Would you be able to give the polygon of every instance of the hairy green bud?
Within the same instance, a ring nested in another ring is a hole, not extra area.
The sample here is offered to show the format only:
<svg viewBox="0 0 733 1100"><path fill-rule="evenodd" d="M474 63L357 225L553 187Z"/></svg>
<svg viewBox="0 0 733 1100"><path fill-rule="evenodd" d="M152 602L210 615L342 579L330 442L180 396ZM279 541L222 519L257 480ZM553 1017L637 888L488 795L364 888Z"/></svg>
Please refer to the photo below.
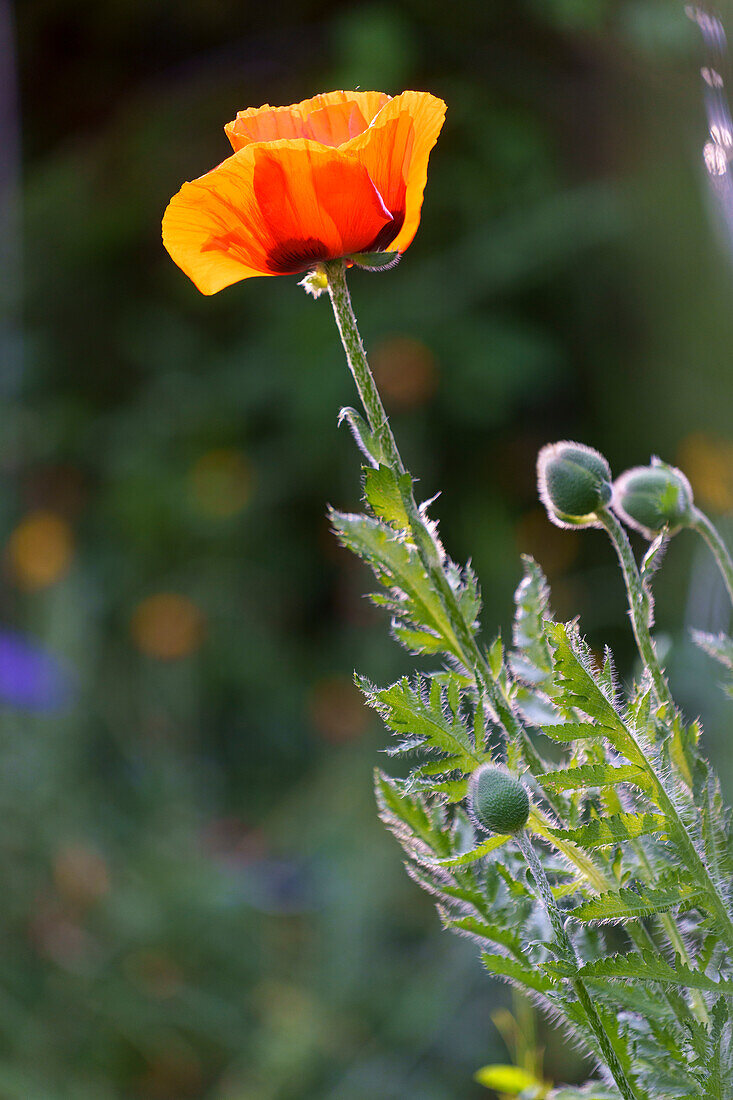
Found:
<svg viewBox="0 0 733 1100"><path fill-rule="evenodd" d="M471 775L468 794L470 811L476 823L488 831L500 834L513 834L524 828L528 818L530 806L527 791L521 782L499 767L486 764L479 767Z"/></svg>
<svg viewBox="0 0 733 1100"><path fill-rule="evenodd" d="M649 466L632 468L620 475L613 485L612 507L625 523L652 539L666 526L672 534L691 521L694 507L693 493L689 481L680 470L663 462L658 457L653 457Z"/></svg>
<svg viewBox="0 0 733 1100"><path fill-rule="evenodd" d="M564 441L544 446L538 455L537 470L539 494L552 522L561 527L586 527L597 526L596 512L608 504L612 494L611 484L612 476L608 462L598 451L579 443Z"/></svg>

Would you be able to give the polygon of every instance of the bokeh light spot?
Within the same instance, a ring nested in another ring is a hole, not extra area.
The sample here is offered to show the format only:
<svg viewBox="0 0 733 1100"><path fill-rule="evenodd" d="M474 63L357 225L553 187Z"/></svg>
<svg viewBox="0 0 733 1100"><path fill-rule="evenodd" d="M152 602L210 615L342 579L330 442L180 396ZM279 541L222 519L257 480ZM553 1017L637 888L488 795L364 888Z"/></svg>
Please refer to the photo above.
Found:
<svg viewBox="0 0 733 1100"><path fill-rule="evenodd" d="M40 712L54 710L68 703L73 693L75 682L70 670L63 667L54 655L15 631L0 629L0 700L13 706Z"/></svg>
<svg viewBox="0 0 733 1100"><path fill-rule="evenodd" d="M241 512L249 501L252 489L252 473L245 456L234 448L213 450L201 456L192 467L189 477L190 489L195 506L203 514L212 518L228 518Z"/></svg>
<svg viewBox="0 0 733 1100"><path fill-rule="evenodd" d="M369 718L367 709L358 690L352 681L342 675L325 678L314 685L308 701L308 710L311 723L319 735L328 742L338 744L356 740L364 734L369 724Z"/></svg>
<svg viewBox="0 0 733 1100"><path fill-rule="evenodd" d="M433 354L426 344L414 338L396 335L386 339L376 346L371 358L374 375L386 404L398 409L406 409L425 404L433 396L437 383L437 366Z"/></svg>
<svg viewBox="0 0 733 1100"><path fill-rule="evenodd" d="M733 512L733 441L700 433L693 433L684 439L679 449L678 464L689 479L698 504L719 513Z"/></svg>
<svg viewBox="0 0 733 1100"><path fill-rule="evenodd" d="M171 1032L161 1039L161 1049L151 1054L147 1069L136 1083L135 1095L148 1100L180 1100L184 1097L202 1096L203 1072L201 1062L190 1045L177 1034Z"/></svg>
<svg viewBox="0 0 733 1100"><path fill-rule="evenodd" d="M7 560L12 577L19 587L31 591L46 587L60 580L68 572L73 554L73 537L71 529L66 520L50 511L40 510L29 514L22 519L10 536L7 546Z"/></svg>
<svg viewBox="0 0 733 1100"><path fill-rule="evenodd" d="M109 889L109 875L107 865L101 854L83 843L71 843L58 850L53 861L53 878L58 893L68 903L77 908L86 909L105 895Z"/></svg>
<svg viewBox="0 0 733 1100"><path fill-rule="evenodd" d="M191 599L180 594L163 592L155 594L145 599L138 605L133 613L130 626L133 639L138 648L147 655L162 660L180 659L193 653L201 644L204 634L204 620L201 611Z"/></svg>

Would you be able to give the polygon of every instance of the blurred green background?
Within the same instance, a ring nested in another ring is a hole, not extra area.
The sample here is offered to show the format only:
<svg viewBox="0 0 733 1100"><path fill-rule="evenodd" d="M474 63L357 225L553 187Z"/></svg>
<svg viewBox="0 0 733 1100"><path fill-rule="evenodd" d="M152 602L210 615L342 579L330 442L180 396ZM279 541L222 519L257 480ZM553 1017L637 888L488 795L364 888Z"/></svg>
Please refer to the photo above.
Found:
<svg viewBox="0 0 733 1100"><path fill-rule="evenodd" d="M570 436L603 449L616 472L655 453L686 468L702 504L733 534L733 273L700 164L705 132L696 30L673 0L541 0L235 3L231 0L24 0L12 11L3 0L0 74L3 205L0 249L2 472L0 523L0 1100L481 1100L474 1070L507 1055L490 1015L509 995L482 975L473 945L441 934L432 904L405 876L397 847L375 818L370 776L386 737L350 684L354 667L383 683L412 667L364 596L371 579L330 537L324 508L359 506L358 456L336 413L354 398L326 300L307 300L294 278L254 280L204 299L162 251L159 218L172 192L228 155L222 125L247 105L289 103L330 88L428 89L448 101L447 124L432 157L421 231L398 269L384 276L353 272L352 295L396 432L424 498L442 490L436 509L450 554L473 559L484 587L486 635L509 627L521 551L535 553L550 577L558 616L579 615L593 644L612 643L625 678L633 672L621 583L601 533L563 533L549 525L534 495L534 456L542 442ZM725 628L723 597L705 554L680 535L658 581L658 629L671 640L674 687L689 714L702 713L710 750L733 794L733 764L723 745L730 729L714 668L685 641L688 627ZM578 1080L585 1067L549 1030L542 1035L550 1079Z"/></svg>

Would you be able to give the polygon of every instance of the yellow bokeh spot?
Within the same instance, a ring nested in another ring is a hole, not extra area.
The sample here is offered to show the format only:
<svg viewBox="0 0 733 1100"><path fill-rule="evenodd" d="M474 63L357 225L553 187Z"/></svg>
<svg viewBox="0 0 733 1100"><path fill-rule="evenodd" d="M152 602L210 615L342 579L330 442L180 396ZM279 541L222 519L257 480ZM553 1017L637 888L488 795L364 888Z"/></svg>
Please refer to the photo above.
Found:
<svg viewBox="0 0 733 1100"><path fill-rule="evenodd" d="M201 611L193 601L185 596L173 593L158 593L145 599L136 607L131 619L131 631L134 642L141 651L147 655L162 660L172 660L182 658L194 652L202 642L204 633L204 620Z"/></svg>
<svg viewBox="0 0 733 1100"><path fill-rule="evenodd" d="M7 559L12 576L19 587L29 590L41 589L58 581L68 572L73 554L73 538L71 528L65 519L50 511L40 510L28 514L18 525L12 533L7 544Z"/></svg>
<svg viewBox="0 0 733 1100"><path fill-rule="evenodd" d="M247 504L251 496L252 478L250 467L244 455L235 448L211 450L197 460L190 473L190 490L195 504L199 511L207 516L215 518L228 518L240 512Z"/></svg>
<svg viewBox="0 0 733 1100"><path fill-rule="evenodd" d="M697 503L718 513L733 512L733 440L718 438L699 433L693 433L682 442L679 450L678 465L690 480Z"/></svg>

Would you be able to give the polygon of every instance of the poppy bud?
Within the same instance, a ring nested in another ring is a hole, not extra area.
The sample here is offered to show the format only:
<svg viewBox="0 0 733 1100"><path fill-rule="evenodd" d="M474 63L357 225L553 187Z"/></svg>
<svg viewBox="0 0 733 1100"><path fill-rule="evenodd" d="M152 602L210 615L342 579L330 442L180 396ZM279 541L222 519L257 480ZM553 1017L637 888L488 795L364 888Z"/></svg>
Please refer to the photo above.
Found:
<svg viewBox="0 0 733 1100"><path fill-rule="evenodd" d="M694 507L693 494L689 481L681 471L653 457L649 467L635 467L624 472L614 483L612 506L621 519L627 524L652 540L663 528L668 527L672 533L691 521Z"/></svg>
<svg viewBox="0 0 733 1100"><path fill-rule="evenodd" d="M561 527L588 527L596 525L595 513L609 503L612 493L611 484L612 474L607 461L599 452L582 444L567 441L546 445L539 453L537 465L539 495L553 523Z"/></svg>
<svg viewBox="0 0 733 1100"><path fill-rule="evenodd" d="M530 806L528 794L522 783L500 768L486 764L476 769L471 776L469 783L469 806L472 816L477 824L488 831L500 834L513 834L524 828L528 819Z"/></svg>

